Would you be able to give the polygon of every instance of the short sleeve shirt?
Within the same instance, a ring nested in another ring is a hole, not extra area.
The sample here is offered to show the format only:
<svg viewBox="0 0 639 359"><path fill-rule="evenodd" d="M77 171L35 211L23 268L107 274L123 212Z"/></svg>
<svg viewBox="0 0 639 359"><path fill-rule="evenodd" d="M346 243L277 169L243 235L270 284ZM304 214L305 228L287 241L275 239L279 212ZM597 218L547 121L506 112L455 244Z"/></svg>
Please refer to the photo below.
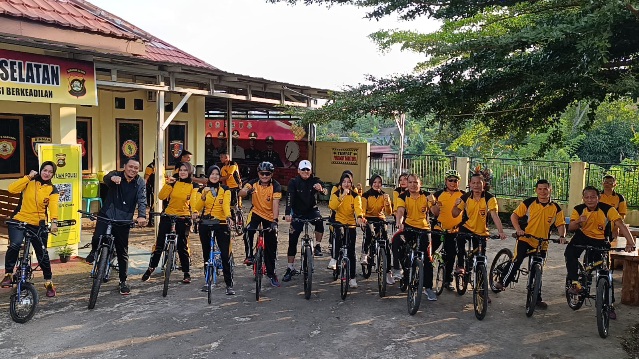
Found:
<svg viewBox="0 0 639 359"><path fill-rule="evenodd" d="M398 196L397 204L397 208L401 207L405 208L404 223L414 228L430 230L430 225L428 221L428 211L430 207L428 199L429 193L421 190L417 198L412 198L409 191L406 191Z"/></svg>
<svg viewBox="0 0 639 359"><path fill-rule="evenodd" d="M282 193L281 185L273 179L270 184L266 186L260 184L258 179L253 179L246 184L243 188L248 190L252 188L254 191L252 195L252 212L269 221L274 221L273 212L273 201L281 199Z"/></svg>
<svg viewBox="0 0 639 359"><path fill-rule="evenodd" d="M521 218L527 215L527 224L525 230L526 233L539 238L549 238L550 229L553 224L557 226L565 225L565 217L562 209L558 204L552 201L544 204L540 202L534 197L522 201L513 213ZM521 237L520 240L525 241L535 249L538 244L537 240L531 238ZM544 249L547 248L547 242L544 242Z"/></svg>
<svg viewBox="0 0 639 359"><path fill-rule="evenodd" d="M482 197L478 200L473 199L472 191L461 197L462 201L457 207L463 212L462 217L463 227L469 230L473 233L480 236L488 236L489 234L487 224L488 212L493 211L498 212L498 204L496 199L493 195L486 192L482 193Z"/></svg>
<svg viewBox="0 0 639 359"><path fill-rule="evenodd" d="M434 200L440 204L440 211L437 220L441 225L437 225L436 229L444 229L450 232L457 232L459 226L462 220L462 216L452 217L452 209L454 206L457 199L462 197L462 195L466 192L459 190L452 192L441 190L432 194Z"/></svg>
<svg viewBox="0 0 639 359"><path fill-rule="evenodd" d="M587 218L586 222L581 226L581 230L586 237L598 240L605 240L605 229L608 222L613 222L622 218L615 208L607 204L600 202L594 210L590 211L584 203L574 207L570 217L571 221L577 221L584 214Z"/></svg>

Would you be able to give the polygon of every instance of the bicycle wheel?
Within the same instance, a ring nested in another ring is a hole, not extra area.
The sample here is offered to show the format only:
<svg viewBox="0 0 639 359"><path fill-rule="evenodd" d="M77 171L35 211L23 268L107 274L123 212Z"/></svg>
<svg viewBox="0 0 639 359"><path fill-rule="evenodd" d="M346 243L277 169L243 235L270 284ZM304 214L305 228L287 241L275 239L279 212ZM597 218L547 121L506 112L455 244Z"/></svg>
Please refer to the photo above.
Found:
<svg viewBox="0 0 639 359"><path fill-rule="evenodd" d="M108 256L109 250L107 246L103 246L98 254L97 265L97 272L94 277L89 300L88 309L93 309L95 306L100 288L104 278L109 261L108 259L109 255Z"/></svg>
<svg viewBox="0 0 639 359"><path fill-rule="evenodd" d="M444 287L443 282L444 284L445 276L445 264L442 262L438 262L437 269L435 285L435 291L437 295L438 296L442 294Z"/></svg>
<svg viewBox="0 0 639 359"><path fill-rule="evenodd" d="M484 263L477 263L475 271L475 281L476 285L473 286L473 302L475 315L478 320L483 320L486 316L488 304L488 283L487 272L486 267Z"/></svg>
<svg viewBox="0 0 639 359"><path fill-rule="evenodd" d="M26 282L19 284L20 290L19 294L16 287L10 297L10 306L9 311L12 320L18 323L25 323L31 319L35 313L38 302L38 294L32 283Z"/></svg>
<svg viewBox="0 0 639 359"><path fill-rule="evenodd" d="M530 317L533 315L538 299L541 286L542 268L540 264L537 263L533 265L532 270L529 274L529 281L527 289L526 308L526 316Z"/></svg>
<svg viewBox="0 0 639 359"><path fill-rule="evenodd" d="M418 310L420 305L424 278L423 273L423 261L419 258L415 258L411 266L410 270L407 296L408 312L410 315L414 315Z"/></svg>
<svg viewBox="0 0 639 359"><path fill-rule="evenodd" d="M229 256L229 268L231 280L231 286L234 286L234 270L235 266L233 253L232 252Z"/></svg>
<svg viewBox="0 0 639 359"><path fill-rule="evenodd" d="M464 295L467 290L469 276L466 274L455 274L455 284L456 290L458 295Z"/></svg>
<svg viewBox="0 0 639 359"><path fill-rule="evenodd" d="M263 275L263 248L258 248L257 251L254 263L255 282L256 286L256 301L259 301L260 297L261 286Z"/></svg>
<svg viewBox="0 0 639 359"><path fill-rule="evenodd" d="M504 248L498 252L494 258L490 268L490 272L489 281L490 287L493 292L497 293L501 291L495 287L495 283L499 281L503 280L503 275L506 265L512 261L513 255L510 249Z"/></svg>
<svg viewBox="0 0 639 359"><path fill-rule="evenodd" d="M239 209L235 211L235 231L236 235L243 235L244 231L244 219L243 210Z"/></svg>
<svg viewBox="0 0 639 359"><path fill-rule="evenodd" d="M609 335L609 321L610 299L609 301L610 286L607 277L600 277L597 283L596 292L596 310L597 326L600 337L605 338Z"/></svg>
<svg viewBox="0 0 639 359"><path fill-rule="evenodd" d="M584 303L586 297L582 294L571 294L567 291L571 288L572 284L568 279L566 282L565 293L568 305L571 309L576 310L580 309ZM583 284L584 280L584 269L583 265L579 261L578 266L579 280L584 288Z"/></svg>
<svg viewBox="0 0 639 359"><path fill-rule="evenodd" d="M312 278L313 276L312 271L313 255L311 246L305 247L305 251L304 255L302 259L302 269L304 280L304 293L305 299L309 300L311 296L312 284Z"/></svg>
<svg viewBox="0 0 639 359"><path fill-rule="evenodd" d="M378 253L376 257L376 265L378 277L378 291L381 298L385 297L387 284L386 281L386 273L388 273L386 252L385 248L380 246Z"/></svg>
<svg viewBox="0 0 639 359"><path fill-rule="evenodd" d="M342 258L340 262L340 270L341 276L340 291L341 299L344 301L348 293L350 277L350 264L348 258Z"/></svg>
<svg viewBox="0 0 639 359"><path fill-rule="evenodd" d="M207 298L208 304L211 304L212 300L212 298L211 300L212 294L213 278L215 270L214 271L214 266L210 264L207 264L207 275L206 273L207 280L206 284L207 290Z"/></svg>
<svg viewBox="0 0 639 359"><path fill-rule="evenodd" d="M162 296L165 297L167 296L171 272L172 272L175 254L175 244L172 240L167 243L168 247L165 259L164 275L164 279Z"/></svg>

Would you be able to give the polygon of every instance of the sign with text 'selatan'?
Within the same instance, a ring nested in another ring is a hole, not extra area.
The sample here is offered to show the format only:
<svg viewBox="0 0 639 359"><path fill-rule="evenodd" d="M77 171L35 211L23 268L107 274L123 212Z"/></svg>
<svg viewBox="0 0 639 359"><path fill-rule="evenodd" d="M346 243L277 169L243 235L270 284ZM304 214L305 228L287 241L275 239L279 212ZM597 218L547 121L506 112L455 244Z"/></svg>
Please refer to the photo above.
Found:
<svg viewBox="0 0 639 359"><path fill-rule="evenodd" d="M94 64L91 62L75 60L4 50L0 49L0 100L9 101L19 101L98 106L97 89Z"/></svg>

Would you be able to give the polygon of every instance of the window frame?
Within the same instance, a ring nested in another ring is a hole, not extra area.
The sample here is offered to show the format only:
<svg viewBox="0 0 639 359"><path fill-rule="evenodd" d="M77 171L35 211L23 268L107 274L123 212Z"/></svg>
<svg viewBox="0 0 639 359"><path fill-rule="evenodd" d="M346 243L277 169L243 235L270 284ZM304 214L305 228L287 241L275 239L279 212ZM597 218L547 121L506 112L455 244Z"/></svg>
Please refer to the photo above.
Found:
<svg viewBox="0 0 639 359"><path fill-rule="evenodd" d="M17 115L10 115L4 114L0 116L0 121L7 120L19 120L19 138L16 139L20 145L19 153L20 161L20 173L0 174L0 179L14 179L19 178L24 176L25 172L25 164L26 160L25 155L25 144L21 142L23 142L24 133L23 120L23 116Z"/></svg>
<svg viewBox="0 0 639 359"><path fill-rule="evenodd" d="M139 161L142 161L143 143L143 137L142 133L143 125L143 120L139 119L132 119L116 118L116 144L115 148L116 154L116 165L118 170L122 170L124 168L120 160L121 144L120 137L120 133L119 126L124 123L131 124L135 124L139 126L138 145L137 157Z"/></svg>
<svg viewBox="0 0 639 359"><path fill-rule="evenodd" d="M87 122L87 137L85 140L85 145L87 153L87 165L88 169L83 169L82 172L84 174L88 174L92 173L93 169L92 154L93 156L92 146L93 148L92 133L92 117L76 117L76 135L77 133L77 122Z"/></svg>

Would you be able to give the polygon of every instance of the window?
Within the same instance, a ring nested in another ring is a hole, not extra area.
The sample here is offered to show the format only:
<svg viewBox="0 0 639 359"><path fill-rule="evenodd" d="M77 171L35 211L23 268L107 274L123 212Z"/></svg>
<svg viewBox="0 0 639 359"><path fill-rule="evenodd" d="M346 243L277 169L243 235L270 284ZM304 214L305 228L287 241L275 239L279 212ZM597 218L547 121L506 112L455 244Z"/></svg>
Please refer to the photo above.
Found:
<svg viewBox="0 0 639 359"><path fill-rule="evenodd" d="M126 159L133 157L141 161L142 154L141 154L143 146L142 141L142 131L141 133L142 124L142 120L134 120L116 119L117 133L117 152L118 154L116 158L117 162L117 168L122 169Z"/></svg>
<svg viewBox="0 0 639 359"><path fill-rule="evenodd" d="M165 104L165 112L172 112L174 108L173 103L174 102L168 102L166 103Z"/></svg>
<svg viewBox="0 0 639 359"><path fill-rule="evenodd" d="M39 170L39 163L36 148L37 143L51 143L51 127L49 116L26 115L24 116L0 116L0 128L2 128L2 133L0 136L0 178L17 178L24 175L31 170Z"/></svg>
<svg viewBox="0 0 639 359"><path fill-rule="evenodd" d="M181 152L184 148L188 149L187 146L187 122L179 122L173 121L168 127L166 133L167 148L166 151L166 165L170 170L173 166L180 157Z"/></svg>
<svg viewBox="0 0 639 359"><path fill-rule="evenodd" d="M184 104L180 110L180 111L184 113L188 113L188 103L189 102L185 103Z"/></svg>
<svg viewBox="0 0 639 359"><path fill-rule="evenodd" d="M82 151L82 169L83 173L90 173L92 170L92 137L91 118L77 118L76 124L77 134L77 143L81 145Z"/></svg>
<svg viewBox="0 0 639 359"><path fill-rule="evenodd" d="M134 110L143 110L144 108L144 101L141 99L134 99Z"/></svg>
<svg viewBox="0 0 639 359"><path fill-rule="evenodd" d="M115 97L115 101L114 105L116 109L125 109L126 107L126 100L125 98Z"/></svg>

